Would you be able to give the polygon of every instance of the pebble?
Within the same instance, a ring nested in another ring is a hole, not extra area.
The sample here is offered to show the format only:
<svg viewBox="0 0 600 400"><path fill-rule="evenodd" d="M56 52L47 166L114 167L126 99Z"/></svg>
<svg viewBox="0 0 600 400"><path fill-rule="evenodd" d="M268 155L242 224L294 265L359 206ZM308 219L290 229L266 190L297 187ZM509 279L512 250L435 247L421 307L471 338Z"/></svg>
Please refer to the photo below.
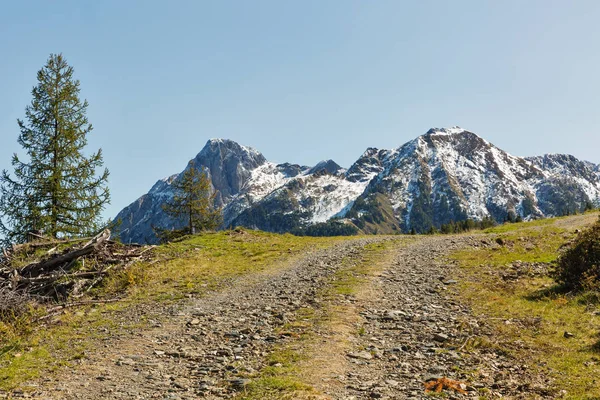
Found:
<svg viewBox="0 0 600 400"><path fill-rule="evenodd" d="M347 356L351 358L365 360L369 360L373 359L373 355L369 352L365 351L359 351L361 352L352 353L348 353Z"/></svg>

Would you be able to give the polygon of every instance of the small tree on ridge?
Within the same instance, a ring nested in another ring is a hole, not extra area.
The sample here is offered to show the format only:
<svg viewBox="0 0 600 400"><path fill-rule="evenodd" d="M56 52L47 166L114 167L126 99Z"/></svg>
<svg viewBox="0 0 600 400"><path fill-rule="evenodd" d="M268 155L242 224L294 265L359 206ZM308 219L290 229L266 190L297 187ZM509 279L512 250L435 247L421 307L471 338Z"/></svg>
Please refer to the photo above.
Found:
<svg viewBox="0 0 600 400"><path fill-rule="evenodd" d="M172 182L172 186L174 190L174 195L171 201L166 202L163 206L163 210L172 218L178 220L184 220L186 225L180 234L194 234L198 231L218 229L222 222L221 210L214 207L214 201L216 194L211 188L211 183L206 173L199 171L191 161L184 173Z"/></svg>

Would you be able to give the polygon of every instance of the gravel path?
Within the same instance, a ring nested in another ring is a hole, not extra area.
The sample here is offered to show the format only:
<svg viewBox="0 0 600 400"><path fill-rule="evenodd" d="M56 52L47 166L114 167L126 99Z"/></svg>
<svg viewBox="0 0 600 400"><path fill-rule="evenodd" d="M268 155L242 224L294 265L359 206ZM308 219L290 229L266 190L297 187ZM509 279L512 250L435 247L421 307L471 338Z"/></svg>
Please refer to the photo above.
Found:
<svg viewBox="0 0 600 400"><path fill-rule="evenodd" d="M274 273L258 274L239 279L223 291L198 300L152 330L142 331L132 338L111 339L106 347L76 368L68 378L64 376L43 385L48 388L37 393L36 397L51 399L172 399L225 398L244 388L248 381L239 377L263 368L265 358L275 346L295 339L287 335L276 333L276 328L281 327L298 308L315 306L315 295L334 273L342 267L342 260L360 259L361 250L368 244L390 239L383 236L345 241L326 249L311 252Z"/></svg>
<svg viewBox="0 0 600 400"><path fill-rule="evenodd" d="M424 392L424 382L445 377L464 384L457 386L468 392L463 396L452 390L443 390L452 398L478 398L483 394L490 397L519 398L553 398L546 390L548 381L529 372L528 366L521 364L493 346L466 346L467 342L493 343L493 338L484 321L479 321L470 314L470 310L457 302L451 292L459 285L460 271L444 257L454 250L481 245L482 236L438 236L425 238L398 250L393 260L387 264L358 297L358 311L362 317L360 332L346 356L348 366L345 375L322 377L324 383L321 389L335 399L365 399L369 398L408 399L429 398Z"/></svg>
<svg viewBox="0 0 600 400"><path fill-rule="evenodd" d="M464 345L469 338L489 336L484 322L477 320L450 294L460 279L457 269L443 259L450 251L467 246L478 246L483 236L435 236L412 240L387 237L360 238L339 243L327 249L313 251L274 272L254 275L239 279L220 292L196 300L152 329L137 332L134 336L108 339L106 346L73 370L71 375L45 381L35 397L46 399L218 399L235 397L249 382L245 377L265 367L266 359L275 347L294 343L296 336L280 330L285 323L294 320L298 309L331 309L347 320L345 324L335 324L316 334L320 339L312 350L316 365L332 364L330 368L317 368L306 378L328 399L364 399L371 398L404 399L425 398L423 382L444 376L465 383L466 396L449 391L450 398L477 398L482 389L491 397L526 398L548 398L542 378L530 374L527 366L519 364L492 346L474 349ZM396 239L398 244L379 264L371 278L356 294L321 300L320 296L336 272L361 262L364 245Z"/></svg>

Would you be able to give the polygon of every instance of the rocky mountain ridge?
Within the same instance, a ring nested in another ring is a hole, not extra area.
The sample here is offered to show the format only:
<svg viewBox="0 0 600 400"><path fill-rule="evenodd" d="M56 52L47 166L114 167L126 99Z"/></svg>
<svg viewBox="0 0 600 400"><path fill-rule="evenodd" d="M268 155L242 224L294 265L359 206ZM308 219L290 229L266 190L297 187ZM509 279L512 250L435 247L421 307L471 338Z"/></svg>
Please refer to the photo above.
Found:
<svg viewBox="0 0 600 400"><path fill-rule="evenodd" d="M394 150L367 149L350 168L344 169L332 160L325 160L312 167L287 163L277 164L267 161L260 152L227 139L211 139L193 160L193 165L206 171L217 194L216 205L223 208L224 227L240 225L275 232L290 232L334 219L356 226L366 233L421 232L448 222L489 217L499 221L518 215L526 219L567 214L582 210L587 206L600 203L600 166L567 155L555 154L524 158L510 155L473 133L458 127L433 129ZM125 242L156 242L152 226L166 227L180 225L179 221L172 221L162 210L162 204L173 195L171 184L179 173L158 181L150 191L122 210L117 216L121 238Z"/></svg>

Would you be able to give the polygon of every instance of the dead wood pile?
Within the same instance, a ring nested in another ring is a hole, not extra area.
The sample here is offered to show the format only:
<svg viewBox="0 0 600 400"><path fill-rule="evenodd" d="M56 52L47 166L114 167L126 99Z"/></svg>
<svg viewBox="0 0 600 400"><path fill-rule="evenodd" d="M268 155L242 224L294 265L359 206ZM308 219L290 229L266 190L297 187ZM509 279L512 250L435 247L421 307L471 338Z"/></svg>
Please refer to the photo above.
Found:
<svg viewBox="0 0 600 400"><path fill-rule="evenodd" d="M70 240L50 240L42 238L35 242L18 245L4 250L0 256L0 293L5 297L20 299L26 297L40 302L47 301L65 301L69 299L82 297L101 282L109 272L127 268L134 263L146 259L150 256L149 251L155 246L123 245L110 240L110 232L108 228L93 238ZM21 265L23 260L35 256L39 257L36 261Z"/></svg>

